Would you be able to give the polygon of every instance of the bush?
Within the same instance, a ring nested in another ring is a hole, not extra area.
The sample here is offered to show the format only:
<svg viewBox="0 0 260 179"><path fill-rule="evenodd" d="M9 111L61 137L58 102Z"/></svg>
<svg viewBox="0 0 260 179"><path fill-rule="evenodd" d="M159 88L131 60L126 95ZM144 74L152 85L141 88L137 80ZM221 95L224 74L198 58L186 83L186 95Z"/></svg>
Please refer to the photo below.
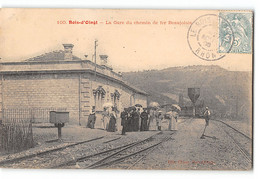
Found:
<svg viewBox="0 0 260 179"><path fill-rule="evenodd" d="M32 127L32 123L31 121L27 121L14 119L13 120L9 120L4 122L5 123L0 124L0 150L4 152L17 152L31 148L34 146L33 137Z"/></svg>

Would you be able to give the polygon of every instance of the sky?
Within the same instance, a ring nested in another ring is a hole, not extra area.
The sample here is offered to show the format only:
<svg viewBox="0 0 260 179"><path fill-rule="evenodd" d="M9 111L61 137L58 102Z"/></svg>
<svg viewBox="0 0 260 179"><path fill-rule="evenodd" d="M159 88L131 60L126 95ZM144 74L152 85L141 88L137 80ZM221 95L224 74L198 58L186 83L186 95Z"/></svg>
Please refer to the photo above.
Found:
<svg viewBox="0 0 260 179"><path fill-rule="evenodd" d="M11 61L21 61L55 50L63 50L62 44L67 43L74 44L73 54L83 59L86 54L91 61L94 52L94 41L98 40L97 55L108 55L109 64L112 65L115 71L125 72L130 71L139 71L153 69L162 69L177 66L202 65L218 65L226 69L234 71L251 71L252 67L252 54L228 54L223 58L213 62L202 60L193 54L188 44L187 38L187 34L190 24L197 18L202 15L216 13L218 11L180 10L108 10L58 9L0 9L0 57L2 62ZM89 24L69 24L70 19L72 21L98 21L97 25ZM187 22L187 24L179 25L173 24L169 24L169 21L176 22ZM134 24L135 21L142 22L151 22L151 24ZM167 23L160 25L160 21ZM133 24L125 24L128 21ZM67 24L60 24L65 21ZM153 24L154 21L159 24Z"/></svg>

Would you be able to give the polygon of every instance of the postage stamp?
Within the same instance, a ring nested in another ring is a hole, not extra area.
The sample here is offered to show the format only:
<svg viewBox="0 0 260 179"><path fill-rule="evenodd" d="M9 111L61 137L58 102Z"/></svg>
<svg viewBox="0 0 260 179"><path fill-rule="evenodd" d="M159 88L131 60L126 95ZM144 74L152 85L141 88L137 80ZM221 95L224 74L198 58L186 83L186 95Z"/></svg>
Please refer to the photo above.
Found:
<svg viewBox="0 0 260 179"><path fill-rule="evenodd" d="M229 53L232 48L234 41L232 28L229 22L224 18L215 14L207 14L197 18L191 25L188 31L187 39L188 41L189 46L191 50L195 55L203 60L209 61L213 61L218 60L224 57L225 53ZM219 19L221 19L222 26L221 30L223 31L221 36L218 35L219 32L218 27ZM222 53L219 53L219 49L221 46ZM223 42L219 46L219 41Z"/></svg>
<svg viewBox="0 0 260 179"><path fill-rule="evenodd" d="M227 49L229 49L229 45L227 45L228 39L230 35L230 31L226 28L227 22L231 25L234 37L234 42L232 47L229 53L251 53L252 51L252 13L248 12L247 13L235 12L220 12L219 15L220 16L219 21L219 52L222 53L226 53Z"/></svg>

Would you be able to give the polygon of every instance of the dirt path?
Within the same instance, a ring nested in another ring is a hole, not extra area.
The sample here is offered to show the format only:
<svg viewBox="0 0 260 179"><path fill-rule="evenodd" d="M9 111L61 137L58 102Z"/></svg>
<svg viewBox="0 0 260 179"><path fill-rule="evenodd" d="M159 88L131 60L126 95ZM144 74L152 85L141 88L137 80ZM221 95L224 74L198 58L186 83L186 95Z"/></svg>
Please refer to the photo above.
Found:
<svg viewBox="0 0 260 179"><path fill-rule="evenodd" d="M251 168L251 164L246 161L245 158L237 148L237 147L230 138L224 131L222 127L216 122L212 121L207 129L205 134L208 136L214 137L214 135L217 139L207 137L204 139L200 139L205 123L203 119L183 119L179 125L179 129L176 135L174 135L170 141L160 146L134 167L136 169L181 169L197 169L204 170L208 169L217 170L246 170Z"/></svg>
<svg viewBox="0 0 260 179"><path fill-rule="evenodd" d="M194 169L205 170L209 169L214 170L246 170L251 169L250 159L245 156L234 142L234 140L224 131L227 131L222 124L216 121L210 121L210 125L207 127L205 135L209 136L204 139L200 139L205 125L204 119L180 119L179 122L178 131L174 133L169 141L163 143L158 147L146 156L130 169ZM86 140L86 138L94 138L100 136L105 136L105 139L94 141L85 145L80 145L58 152L57 151L54 158L51 153L49 157L39 157L32 162L28 161L28 164L19 162L11 167L18 168L44 168L53 162L53 160L58 161L66 156L70 159L79 157L84 154L92 154L104 150L116 147L128 142L132 142L147 137L159 131L135 132L128 133L124 136L120 135L120 131L114 133L110 133L97 129L92 130L80 127L68 127L64 129L64 145L73 141ZM55 146L55 143L50 143L48 144L43 144L30 150L8 156L2 156L2 159L16 157L27 154L36 150L43 150L45 145L47 148L51 145ZM251 149L245 139L241 139L236 135L235 140L239 141L246 150ZM44 137L41 139L42 131L48 134L48 133L55 132L54 129L40 129L38 132L41 140L43 141L47 140ZM164 122L162 125L162 130L167 130L168 123ZM120 138L120 139L107 143L102 142L115 138ZM230 133L232 135L231 130Z"/></svg>

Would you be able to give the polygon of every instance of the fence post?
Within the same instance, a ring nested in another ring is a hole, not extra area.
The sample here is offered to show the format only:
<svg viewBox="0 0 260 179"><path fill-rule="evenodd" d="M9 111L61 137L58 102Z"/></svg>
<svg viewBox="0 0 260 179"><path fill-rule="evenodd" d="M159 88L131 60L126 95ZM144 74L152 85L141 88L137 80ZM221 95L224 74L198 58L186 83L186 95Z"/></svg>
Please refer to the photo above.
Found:
<svg viewBox="0 0 260 179"><path fill-rule="evenodd" d="M61 140L62 138L61 133L61 129L62 127L60 123L58 125L58 139Z"/></svg>

